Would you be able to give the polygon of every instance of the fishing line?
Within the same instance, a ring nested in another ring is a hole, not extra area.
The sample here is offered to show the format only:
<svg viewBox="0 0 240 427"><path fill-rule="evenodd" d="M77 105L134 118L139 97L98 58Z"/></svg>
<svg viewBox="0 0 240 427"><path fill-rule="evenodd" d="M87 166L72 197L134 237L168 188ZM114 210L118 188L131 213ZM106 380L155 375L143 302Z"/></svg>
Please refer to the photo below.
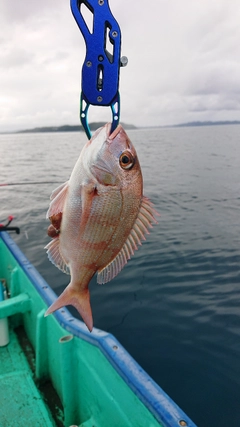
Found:
<svg viewBox="0 0 240 427"><path fill-rule="evenodd" d="M0 183L0 187L13 186L28 185L51 184L60 184L63 182L57 181L43 181L41 182L21 182L5 183Z"/></svg>

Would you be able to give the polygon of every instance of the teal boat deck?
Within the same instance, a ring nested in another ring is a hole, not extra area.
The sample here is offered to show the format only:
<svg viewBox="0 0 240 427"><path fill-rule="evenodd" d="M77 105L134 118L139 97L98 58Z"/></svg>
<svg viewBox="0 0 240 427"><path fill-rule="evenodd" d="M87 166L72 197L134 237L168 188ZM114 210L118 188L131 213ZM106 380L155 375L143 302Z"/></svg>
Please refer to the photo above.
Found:
<svg viewBox="0 0 240 427"><path fill-rule="evenodd" d="M7 233L3 232L0 235L0 280L7 284L11 297L0 303L0 319L8 318L10 330L10 341L8 345L0 348L0 427L16 426L67 427L73 426L90 427L177 427L182 426L197 427L186 415L143 370L112 335L95 328L90 334L84 324L73 317L67 309L59 310L55 315L44 317L45 309L56 298L55 294L33 266L28 261Z"/></svg>
<svg viewBox="0 0 240 427"><path fill-rule="evenodd" d="M0 399L1 403L0 408L0 423L1 427L21 427L32 426L41 427L45 426L53 427L55 423L49 410L44 401L44 396L35 384L33 371L31 369L25 354L19 342L17 335L14 331L10 330L10 341L8 345L0 349ZM61 409L55 405L56 415L59 414L59 426L63 426L63 422L61 422Z"/></svg>

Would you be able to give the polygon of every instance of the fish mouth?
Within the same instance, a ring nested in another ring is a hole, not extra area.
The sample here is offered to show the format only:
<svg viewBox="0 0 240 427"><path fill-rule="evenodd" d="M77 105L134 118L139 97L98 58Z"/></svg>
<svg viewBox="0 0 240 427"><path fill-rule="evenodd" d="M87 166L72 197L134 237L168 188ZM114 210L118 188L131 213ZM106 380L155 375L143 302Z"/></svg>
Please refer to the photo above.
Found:
<svg viewBox="0 0 240 427"><path fill-rule="evenodd" d="M106 159L103 154L106 148L112 141L112 134L117 135L120 130L118 128L110 135L112 123L108 123L100 129L94 135L96 138L95 142L93 137L92 143L94 144L92 148L94 149L95 153L90 169L92 174L93 174L99 183L106 185L115 185L116 179L114 173L111 169L109 162L110 161L108 157Z"/></svg>
<svg viewBox="0 0 240 427"><path fill-rule="evenodd" d="M123 129L121 124L118 124L117 128L111 133L110 134L112 125L111 123L107 123L107 132L108 140L110 140L110 141L114 139Z"/></svg>
<svg viewBox="0 0 240 427"><path fill-rule="evenodd" d="M107 138L107 142L110 143L114 140L117 139L120 144L124 144L125 145L127 149L131 149L132 147L131 141L130 140L122 125L120 123L115 130L110 134L109 134Z"/></svg>
<svg viewBox="0 0 240 427"><path fill-rule="evenodd" d="M119 124L115 130L111 133L112 123L108 122L110 123L107 123L102 127L98 129L95 131L93 136L90 141L87 142L90 144L91 144L93 140L95 140L100 133L105 129L106 141L108 142L112 141L122 130L124 132L123 128L121 124Z"/></svg>

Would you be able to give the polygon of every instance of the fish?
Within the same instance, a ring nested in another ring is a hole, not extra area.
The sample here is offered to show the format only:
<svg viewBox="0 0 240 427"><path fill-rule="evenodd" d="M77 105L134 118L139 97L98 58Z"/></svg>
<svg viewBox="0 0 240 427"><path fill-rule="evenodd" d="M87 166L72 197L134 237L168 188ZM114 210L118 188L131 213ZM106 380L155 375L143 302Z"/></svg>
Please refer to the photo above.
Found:
<svg viewBox="0 0 240 427"><path fill-rule="evenodd" d="M97 272L97 284L104 284L115 278L141 244L150 228L157 222L156 218L158 214L149 199L143 195L143 179L140 164L134 146L120 123L117 128L111 133L111 124L109 123L96 131L92 137L84 146L74 167L69 180L54 190L51 195L47 217L51 223L48 230L48 235L53 239L46 245L47 254L50 261L63 272L71 275L70 282L63 292L46 311L46 316L63 307L69 305L75 306L90 332L93 328L93 319L90 301L89 282Z"/></svg>

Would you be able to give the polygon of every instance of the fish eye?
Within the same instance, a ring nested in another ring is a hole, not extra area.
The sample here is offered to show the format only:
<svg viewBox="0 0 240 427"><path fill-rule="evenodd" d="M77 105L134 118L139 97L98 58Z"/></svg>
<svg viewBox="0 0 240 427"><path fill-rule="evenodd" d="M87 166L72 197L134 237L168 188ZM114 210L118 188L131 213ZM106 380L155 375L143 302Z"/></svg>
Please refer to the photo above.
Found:
<svg viewBox="0 0 240 427"><path fill-rule="evenodd" d="M134 163L134 159L132 155L129 151L127 151L122 153L119 159L119 162L122 169L129 170L133 167Z"/></svg>

